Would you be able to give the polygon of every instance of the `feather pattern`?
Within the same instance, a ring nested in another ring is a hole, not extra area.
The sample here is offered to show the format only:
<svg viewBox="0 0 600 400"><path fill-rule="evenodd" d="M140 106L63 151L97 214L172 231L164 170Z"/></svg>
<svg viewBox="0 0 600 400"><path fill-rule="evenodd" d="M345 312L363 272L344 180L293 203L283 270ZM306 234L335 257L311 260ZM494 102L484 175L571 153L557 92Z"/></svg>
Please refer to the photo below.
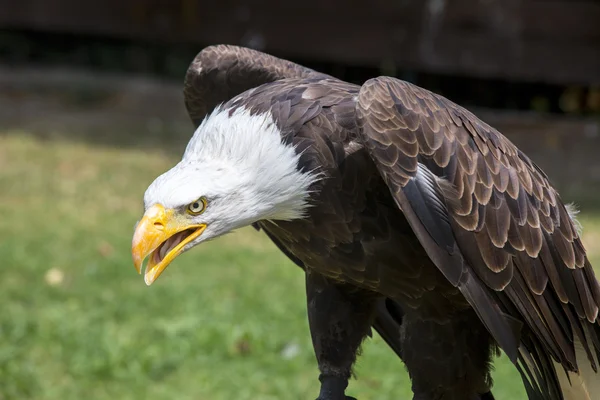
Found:
<svg viewBox="0 0 600 400"><path fill-rule="evenodd" d="M521 343L519 359L528 380L537 380L540 387L532 386L532 391L541 394L554 393L556 398L568 397L562 380L557 388L556 372L549 374L549 359L542 365L526 361L541 351L549 351L553 360L572 373L585 366L587 360L575 359L575 324L598 328L598 299L595 295L598 285L580 242L578 231L566 208L542 171L507 139L468 111L442 97L408 83L391 78L381 77L367 81L362 87L357 101L357 114L365 145L393 193L411 194L410 183L416 173L404 166L412 164L401 158L413 158L453 186L458 199L448 199L448 218L452 219L457 247L465 258L468 273L477 275L505 306L505 310L526 323L523 333L530 335L531 345ZM409 136L417 135L418 151L405 152L401 146L395 146L390 136ZM592 341L589 337L580 337L579 345L589 354L598 354L598 337L594 336ZM448 144L438 143L438 151L429 146L430 137L440 131L447 133L439 136ZM446 172L447 158L457 158L456 170ZM503 279L494 279L494 275L509 270ZM424 243L428 253L438 253L440 248L430 248ZM385 162L392 153L396 163ZM492 334L500 342L500 333L492 330ZM476 310L481 304L471 303ZM439 269L451 267L438 264ZM450 155L445 149L454 148ZM593 376L596 383L600 377Z"/></svg>

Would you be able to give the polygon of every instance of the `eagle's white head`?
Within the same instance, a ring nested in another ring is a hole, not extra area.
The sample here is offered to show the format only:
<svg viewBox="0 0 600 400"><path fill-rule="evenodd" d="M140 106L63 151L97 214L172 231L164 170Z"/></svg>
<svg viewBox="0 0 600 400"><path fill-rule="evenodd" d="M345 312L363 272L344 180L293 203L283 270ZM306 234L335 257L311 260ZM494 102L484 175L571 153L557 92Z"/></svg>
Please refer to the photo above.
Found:
<svg viewBox="0 0 600 400"><path fill-rule="evenodd" d="M318 179L318 174L301 172L298 167L299 156L294 147L282 142L281 134L270 113L251 115L249 111L239 108L232 112L217 108L198 128L190 141L180 162L171 169L160 176L148 187L144 196L145 214L136 227L132 243L132 254L136 268L141 272L142 263L149 256L145 274L145 282L150 286L175 257L200 243L261 220L291 220L303 217L309 204L310 185Z"/></svg>

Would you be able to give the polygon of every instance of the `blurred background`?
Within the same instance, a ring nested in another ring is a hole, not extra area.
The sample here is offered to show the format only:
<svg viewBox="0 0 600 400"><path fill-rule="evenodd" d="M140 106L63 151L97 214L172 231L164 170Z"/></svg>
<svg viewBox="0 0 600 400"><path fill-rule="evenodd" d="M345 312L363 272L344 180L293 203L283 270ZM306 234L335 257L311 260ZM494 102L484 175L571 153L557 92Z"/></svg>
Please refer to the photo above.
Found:
<svg viewBox="0 0 600 400"><path fill-rule="evenodd" d="M142 212L142 196L150 181L178 161L193 129L183 106L182 83L188 64L204 46L220 43L243 45L277 55L358 84L378 75L392 75L437 92L466 107L505 134L546 171L566 201L580 205L584 240L593 264L600 266L600 45L600 0L306 0L302 1L242 0L201 1L197 0L0 0L0 399L313 399L318 391L317 372L308 331L302 274L260 234L248 228L182 255L150 289L136 273L129 257L132 229ZM361 400L410 398L410 384L404 367L377 335L366 343L348 393ZM499 400L525 398L519 377L503 357L496 364L494 392Z"/></svg>

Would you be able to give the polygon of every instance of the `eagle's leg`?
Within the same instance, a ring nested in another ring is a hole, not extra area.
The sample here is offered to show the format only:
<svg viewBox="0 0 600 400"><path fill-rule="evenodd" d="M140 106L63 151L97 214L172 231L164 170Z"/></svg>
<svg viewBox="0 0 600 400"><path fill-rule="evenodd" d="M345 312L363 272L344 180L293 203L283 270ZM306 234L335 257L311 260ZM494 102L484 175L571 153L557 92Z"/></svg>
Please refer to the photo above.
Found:
<svg viewBox="0 0 600 400"><path fill-rule="evenodd" d="M431 400L443 398L449 400L472 400L493 399L490 389L491 385L491 359L495 345L491 337L472 310L453 313L444 321L434 321L412 311L404 316L401 329L402 343L402 357L411 378L414 400Z"/></svg>
<svg viewBox="0 0 600 400"><path fill-rule="evenodd" d="M360 344L370 331L371 325L374 319L376 296L366 296L363 291L359 296L356 289L348 290L346 286L339 285L314 272L307 271L307 280L306 284L308 308L308 316L313 344L320 372L321 389L317 400L337 400L352 399L345 396L345 391Z"/></svg>

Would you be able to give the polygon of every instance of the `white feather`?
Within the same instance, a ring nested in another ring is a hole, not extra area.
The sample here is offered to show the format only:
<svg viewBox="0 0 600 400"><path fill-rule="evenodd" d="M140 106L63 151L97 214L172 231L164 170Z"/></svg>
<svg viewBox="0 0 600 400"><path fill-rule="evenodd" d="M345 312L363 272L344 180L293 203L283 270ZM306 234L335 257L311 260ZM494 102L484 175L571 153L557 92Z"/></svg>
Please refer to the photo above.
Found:
<svg viewBox="0 0 600 400"><path fill-rule="evenodd" d="M581 236L583 228L581 223L577 218L578 213L579 215L579 210L575 204L574 203L570 203L565 205L566 211L567 209L568 214L574 225L579 235Z"/></svg>
<svg viewBox="0 0 600 400"><path fill-rule="evenodd" d="M196 222L210 224L202 238L220 235L232 230L260 220L290 220L304 217L309 204L311 185L320 178L319 174L302 172L298 168L300 156L294 147L283 142L280 131L270 113L252 115L245 108L239 108L232 112L218 107L199 126L188 144L182 159L177 165L157 178L147 189L144 199L146 208L158 203L167 208L176 209L186 206L202 196L206 196L208 203L206 210Z"/></svg>
<svg viewBox="0 0 600 400"><path fill-rule="evenodd" d="M242 181L256 192L257 198L273 205L269 218L288 220L302 217L306 208L309 195L309 187L319 178L317 174L300 172L298 166L300 156L294 147L283 143L281 133L270 112L253 115L242 106L231 113L218 107L201 124L188 144L183 157L183 162L195 163L210 160L219 163L224 162L235 169L232 173L239 174Z"/></svg>

